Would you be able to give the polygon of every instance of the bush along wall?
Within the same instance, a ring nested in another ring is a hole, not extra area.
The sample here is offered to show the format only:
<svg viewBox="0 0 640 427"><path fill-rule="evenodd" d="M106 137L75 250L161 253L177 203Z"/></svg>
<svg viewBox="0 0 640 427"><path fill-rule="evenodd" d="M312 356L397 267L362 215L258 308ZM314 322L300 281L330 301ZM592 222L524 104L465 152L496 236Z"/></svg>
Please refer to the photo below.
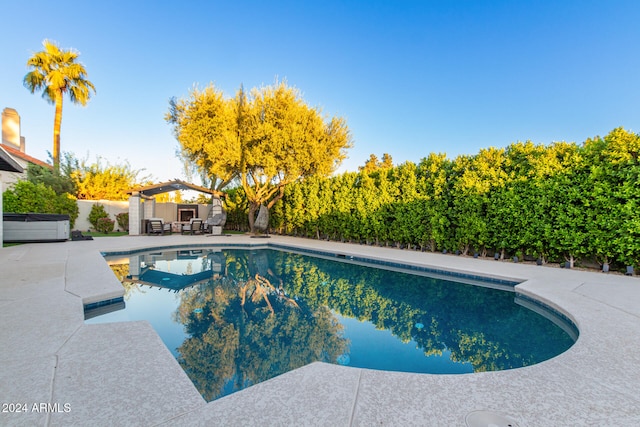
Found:
<svg viewBox="0 0 640 427"><path fill-rule="evenodd" d="M52 188L40 183L36 184L29 181L18 181L12 187L8 189L2 194L3 200L3 211L7 213L42 213L65 214L69 215L70 219L70 227L73 227L79 213L75 197L67 193L63 193L58 196Z"/></svg>
<svg viewBox="0 0 640 427"><path fill-rule="evenodd" d="M617 127L604 138L596 137L581 144L558 142L546 146L525 142L513 143L505 149L487 148L472 156L460 156L452 160L441 154L431 154L416 164L409 162L390 168L358 173L348 172L329 178L313 177L286 187L284 198L271 209L271 227L275 232L313 238L381 245L420 250L457 252L466 255L491 256L557 262L572 268L577 262L595 262L623 267L640 263L640 136Z"/></svg>

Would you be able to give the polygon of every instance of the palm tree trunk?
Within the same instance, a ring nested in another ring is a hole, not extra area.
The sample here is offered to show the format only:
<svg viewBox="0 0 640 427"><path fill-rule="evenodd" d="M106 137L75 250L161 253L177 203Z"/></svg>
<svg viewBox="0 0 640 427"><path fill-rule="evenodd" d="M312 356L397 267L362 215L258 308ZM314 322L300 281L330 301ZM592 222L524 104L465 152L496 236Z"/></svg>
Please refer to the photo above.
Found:
<svg viewBox="0 0 640 427"><path fill-rule="evenodd" d="M62 92L56 95L55 104L54 128L53 135L53 154L52 152L54 167L55 171L59 171L60 167L60 133L61 129L62 107L63 101Z"/></svg>

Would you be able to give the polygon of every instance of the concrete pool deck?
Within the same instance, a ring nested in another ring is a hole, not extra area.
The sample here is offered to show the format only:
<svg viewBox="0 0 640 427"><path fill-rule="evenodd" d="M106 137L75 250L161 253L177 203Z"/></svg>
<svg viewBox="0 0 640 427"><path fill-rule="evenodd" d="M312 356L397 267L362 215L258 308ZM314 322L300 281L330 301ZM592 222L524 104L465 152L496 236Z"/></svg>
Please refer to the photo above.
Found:
<svg viewBox="0 0 640 427"><path fill-rule="evenodd" d="M640 278L438 254L277 236L256 240L244 235L206 237L174 235L104 238L87 241L22 245L0 248L0 425L91 426L292 425L370 426L375 425L465 426L466 415L475 411L491 411L515 421L518 426L640 426ZM367 370L317 362L210 403L205 402L148 322L137 322L85 325L82 305L123 295L122 288L99 252L194 244L237 244L260 245L271 243L304 248L521 280L517 291L541 301L569 316L580 329L580 338L567 352L537 365L505 371L459 375L429 375Z"/></svg>

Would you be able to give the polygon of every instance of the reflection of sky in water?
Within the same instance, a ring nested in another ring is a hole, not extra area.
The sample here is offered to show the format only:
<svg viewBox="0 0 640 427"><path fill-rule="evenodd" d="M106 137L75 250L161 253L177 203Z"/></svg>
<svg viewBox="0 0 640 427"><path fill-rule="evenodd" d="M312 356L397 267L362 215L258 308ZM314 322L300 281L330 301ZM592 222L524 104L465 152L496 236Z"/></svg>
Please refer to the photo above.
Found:
<svg viewBox="0 0 640 427"><path fill-rule="evenodd" d="M149 321L173 355L177 356L176 350L182 343L186 337L184 326L173 319L180 302L179 294L165 289L153 288L138 285L131 293L129 297L125 302L127 308L86 320L87 324L145 320Z"/></svg>
<svg viewBox="0 0 640 427"><path fill-rule="evenodd" d="M470 363L460 363L450 360L450 351L444 350L441 355L433 355L425 357L424 350L419 348L416 342L412 340L406 343L402 342L388 330L377 329L373 323L345 317L333 312L334 317L344 326L343 336L350 341L350 362L347 366L385 370L398 370L398 366L402 366L402 370L406 372L427 373L473 373L473 368Z"/></svg>
<svg viewBox="0 0 640 427"><path fill-rule="evenodd" d="M185 253L177 252L177 258L169 260L163 259L159 259L155 257L142 257L141 261L142 265L150 266L155 270L173 273L174 274L192 274L201 272L206 268L210 268L207 263L206 254L198 253L191 251L185 251Z"/></svg>
<svg viewBox="0 0 640 427"><path fill-rule="evenodd" d="M201 264L200 260L175 260L171 261L156 261L154 269L175 274L190 274L202 271Z"/></svg>

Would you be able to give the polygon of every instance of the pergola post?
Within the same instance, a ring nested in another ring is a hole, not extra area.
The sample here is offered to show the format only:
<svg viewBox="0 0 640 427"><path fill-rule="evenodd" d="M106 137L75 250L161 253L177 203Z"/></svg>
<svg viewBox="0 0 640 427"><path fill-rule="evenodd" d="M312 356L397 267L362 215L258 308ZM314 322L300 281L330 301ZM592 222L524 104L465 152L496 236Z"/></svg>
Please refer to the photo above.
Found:
<svg viewBox="0 0 640 427"><path fill-rule="evenodd" d="M138 279L141 274L141 256L139 255L130 255L129 268L129 274L133 280L138 280Z"/></svg>
<svg viewBox="0 0 640 427"><path fill-rule="evenodd" d="M146 198L143 204L144 215L144 219L155 218L155 212L156 202L155 198Z"/></svg>
<svg viewBox="0 0 640 427"><path fill-rule="evenodd" d="M140 192L133 192L129 198L129 235L139 235L143 234L142 230L142 225L143 215L141 203Z"/></svg>

